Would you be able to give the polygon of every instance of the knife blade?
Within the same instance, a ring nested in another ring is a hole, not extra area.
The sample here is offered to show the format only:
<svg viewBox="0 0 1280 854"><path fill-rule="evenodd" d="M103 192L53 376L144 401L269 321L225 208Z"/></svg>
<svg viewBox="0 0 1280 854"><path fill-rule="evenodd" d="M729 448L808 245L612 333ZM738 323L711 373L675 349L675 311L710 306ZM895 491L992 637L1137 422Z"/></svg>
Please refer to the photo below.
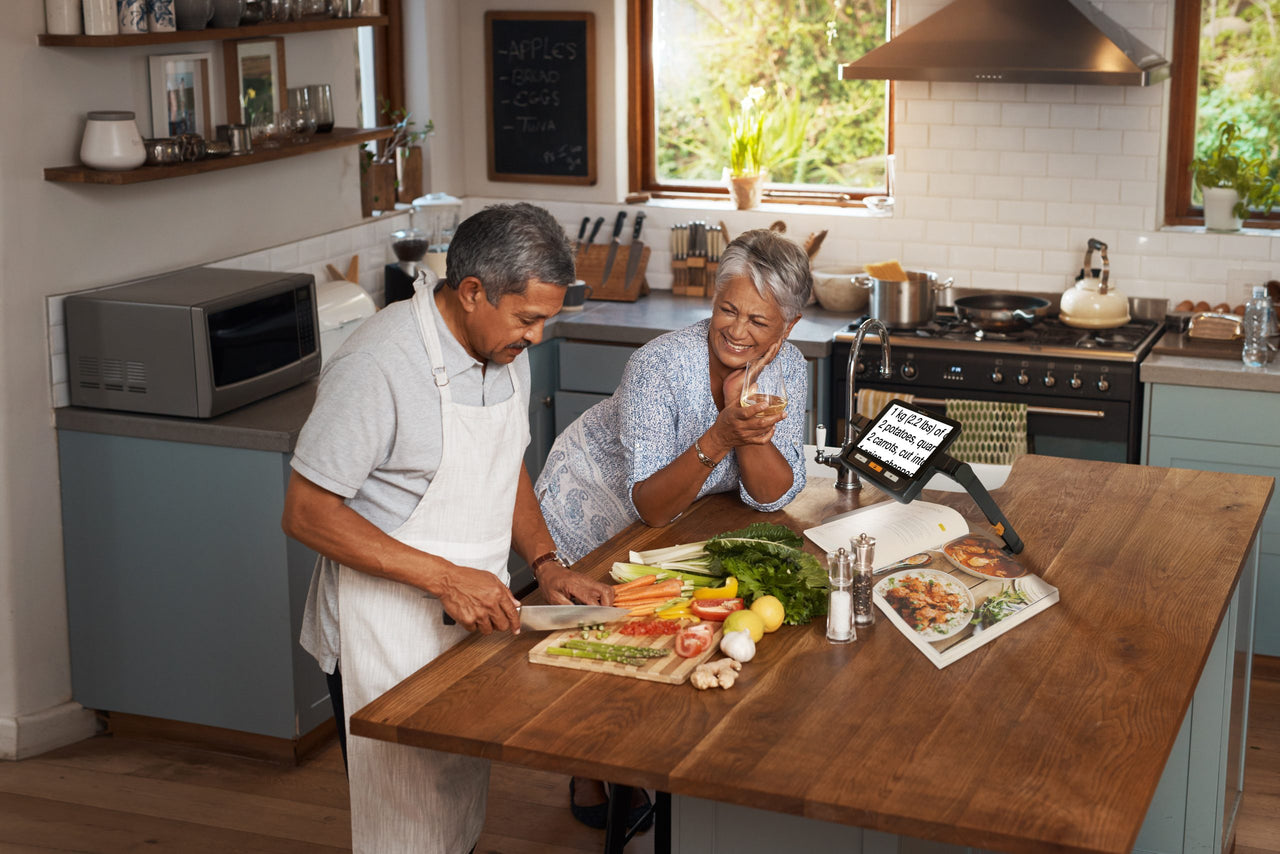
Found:
<svg viewBox="0 0 1280 854"><path fill-rule="evenodd" d="M626 215L626 210L619 212L615 221L610 249L605 264L601 280L602 286L606 284L609 278L616 256L620 243L619 238L622 231L624 222Z"/></svg>
<svg viewBox="0 0 1280 854"><path fill-rule="evenodd" d="M519 608L521 627L537 631L545 631L589 626L619 620L627 616L628 609L619 607L580 605L530 605Z"/></svg>
<svg viewBox="0 0 1280 854"><path fill-rule="evenodd" d="M626 271L623 288L624 294L629 290L639 266L640 258L643 253L644 243L639 239L646 214L643 210L636 214L633 228L632 239L630 244Z"/></svg>
<svg viewBox="0 0 1280 854"><path fill-rule="evenodd" d="M576 254L580 254L582 250L584 237L591 220L590 216L584 216L581 222L576 241Z"/></svg>

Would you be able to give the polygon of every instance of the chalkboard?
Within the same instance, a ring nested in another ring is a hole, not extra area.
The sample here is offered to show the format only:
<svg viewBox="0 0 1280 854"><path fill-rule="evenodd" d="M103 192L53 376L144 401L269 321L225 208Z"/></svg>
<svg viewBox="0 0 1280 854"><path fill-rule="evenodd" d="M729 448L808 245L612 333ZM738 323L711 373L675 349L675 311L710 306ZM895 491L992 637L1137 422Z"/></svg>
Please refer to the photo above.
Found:
<svg viewBox="0 0 1280 854"><path fill-rule="evenodd" d="M577 12L530 12L486 11L486 66L488 110L488 172L490 180L595 185L597 166L595 148L594 103L594 14Z"/></svg>

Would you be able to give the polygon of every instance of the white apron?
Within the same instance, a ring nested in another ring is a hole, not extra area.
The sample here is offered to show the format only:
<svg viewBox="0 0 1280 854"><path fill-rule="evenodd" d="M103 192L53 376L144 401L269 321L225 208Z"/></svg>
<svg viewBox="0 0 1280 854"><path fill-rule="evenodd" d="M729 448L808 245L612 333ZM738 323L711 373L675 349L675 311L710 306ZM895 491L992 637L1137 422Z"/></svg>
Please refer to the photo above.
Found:
<svg viewBox="0 0 1280 854"><path fill-rule="evenodd" d="M529 436L527 400L513 367L488 366L488 370L505 370L513 385L513 395L502 403L490 406L465 406L452 401L436 326L434 300L428 288L413 297L414 309L441 398L443 447L439 469L412 515L390 536L413 547L464 566L491 572L506 584L512 520L520 467ZM353 850L358 854L465 853L473 846L483 828L489 771L488 760L403 746L357 736L348 740L348 752ZM464 628L442 624L442 604L416 588L342 567L339 576L339 610L344 704L348 717L468 635Z"/></svg>

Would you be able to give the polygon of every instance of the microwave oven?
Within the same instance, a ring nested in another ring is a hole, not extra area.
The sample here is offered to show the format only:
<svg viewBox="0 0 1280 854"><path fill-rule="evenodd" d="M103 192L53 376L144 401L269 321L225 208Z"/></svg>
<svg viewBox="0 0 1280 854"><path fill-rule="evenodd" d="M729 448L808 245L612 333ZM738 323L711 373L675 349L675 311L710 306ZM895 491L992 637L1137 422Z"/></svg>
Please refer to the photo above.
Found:
<svg viewBox="0 0 1280 854"><path fill-rule="evenodd" d="M318 320L315 281L312 275L198 267L68 296L64 303L71 405L186 417L209 418L295 386L319 374Z"/></svg>

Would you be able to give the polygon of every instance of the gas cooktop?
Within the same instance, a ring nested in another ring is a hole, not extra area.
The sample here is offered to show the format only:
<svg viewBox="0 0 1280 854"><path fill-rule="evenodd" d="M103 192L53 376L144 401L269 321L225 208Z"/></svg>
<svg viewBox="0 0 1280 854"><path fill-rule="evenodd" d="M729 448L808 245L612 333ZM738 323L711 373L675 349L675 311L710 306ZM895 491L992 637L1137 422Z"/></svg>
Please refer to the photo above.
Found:
<svg viewBox="0 0 1280 854"><path fill-rule="evenodd" d="M1091 358L1115 361L1137 362L1147 353L1162 331L1162 324L1152 319L1136 318L1119 328L1091 330L1068 326L1056 317L1047 317L1022 330L1003 332L983 330L957 318L950 309L940 309L933 319L924 325L910 329L890 330L890 342L893 347L1018 354L1033 353L1074 358ZM865 317L855 321L835 335L836 341L851 341ZM864 345L875 345L879 339L872 335L864 340Z"/></svg>

